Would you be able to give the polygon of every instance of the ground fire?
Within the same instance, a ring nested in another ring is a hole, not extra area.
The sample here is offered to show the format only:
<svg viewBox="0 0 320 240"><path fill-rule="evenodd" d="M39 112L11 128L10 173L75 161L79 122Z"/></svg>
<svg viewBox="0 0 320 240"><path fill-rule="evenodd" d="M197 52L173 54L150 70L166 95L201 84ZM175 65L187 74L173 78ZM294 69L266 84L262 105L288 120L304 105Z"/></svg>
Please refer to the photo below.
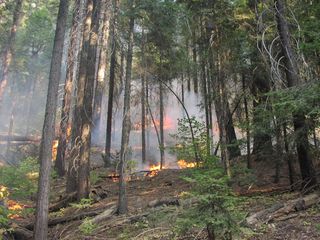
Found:
<svg viewBox="0 0 320 240"><path fill-rule="evenodd" d="M195 162L188 162L184 160L180 160L177 162L180 169L191 168L193 168L197 166L197 163Z"/></svg>

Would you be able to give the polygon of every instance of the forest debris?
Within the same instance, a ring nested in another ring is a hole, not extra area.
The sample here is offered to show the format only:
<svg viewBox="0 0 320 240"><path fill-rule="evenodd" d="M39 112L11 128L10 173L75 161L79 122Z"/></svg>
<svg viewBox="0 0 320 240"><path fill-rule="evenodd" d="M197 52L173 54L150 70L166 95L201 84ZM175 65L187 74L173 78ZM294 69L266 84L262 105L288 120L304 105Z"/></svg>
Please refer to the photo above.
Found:
<svg viewBox="0 0 320 240"><path fill-rule="evenodd" d="M162 199L157 199L149 202L148 205L148 207L152 207L154 208L164 205L172 205L179 206L180 204L179 200L176 198L160 198Z"/></svg>
<svg viewBox="0 0 320 240"><path fill-rule="evenodd" d="M239 196L251 196L260 194L273 193L278 192L282 192L289 191L290 189L290 187L286 186L278 186L276 187L263 188L255 189L250 189L242 191L236 192L236 195Z"/></svg>
<svg viewBox="0 0 320 240"><path fill-rule="evenodd" d="M112 206L100 214L96 216L90 221L94 224L99 224L101 222L106 220L115 214L116 210L116 206L114 206L116 205Z"/></svg>
<svg viewBox="0 0 320 240"><path fill-rule="evenodd" d="M315 204L319 203L320 201L320 197L319 193L314 193L304 197L288 201L289 202L283 203L278 203L267 209L265 209L254 214L248 217L246 220L249 225L255 225L261 223L267 223L271 222L275 220L281 219L285 216L287 216L291 213L297 212L308 208Z"/></svg>
<svg viewBox="0 0 320 240"><path fill-rule="evenodd" d="M62 208L67 207L70 202L72 202L76 200L76 192L72 192L74 193L71 193L67 195L61 199L57 202L53 204L49 207L49 212L53 212L58 211Z"/></svg>
<svg viewBox="0 0 320 240"><path fill-rule="evenodd" d="M13 230L12 232L11 232L15 240L28 240L33 238L33 232L29 230L18 225L15 224L11 226Z"/></svg>

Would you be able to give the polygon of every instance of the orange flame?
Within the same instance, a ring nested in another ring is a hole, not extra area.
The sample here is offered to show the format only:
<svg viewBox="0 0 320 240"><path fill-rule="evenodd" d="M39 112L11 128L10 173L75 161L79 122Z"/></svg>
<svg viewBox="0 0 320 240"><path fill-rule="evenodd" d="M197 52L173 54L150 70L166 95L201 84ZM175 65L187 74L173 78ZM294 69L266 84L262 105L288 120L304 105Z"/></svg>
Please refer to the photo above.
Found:
<svg viewBox="0 0 320 240"><path fill-rule="evenodd" d="M197 163L195 162L188 162L182 159L177 162L180 169L191 168L193 168L197 166Z"/></svg>
<svg viewBox="0 0 320 240"><path fill-rule="evenodd" d="M57 155L57 150L59 141L58 140L54 140L52 146L52 159L55 160Z"/></svg>
<svg viewBox="0 0 320 240"><path fill-rule="evenodd" d="M11 213L7 216L11 219L22 219L22 217L18 214L22 214L21 213L23 209L28 207L28 206L21 204L13 200L9 200L7 201L8 209L8 210L13 211L15 212L13 213Z"/></svg>

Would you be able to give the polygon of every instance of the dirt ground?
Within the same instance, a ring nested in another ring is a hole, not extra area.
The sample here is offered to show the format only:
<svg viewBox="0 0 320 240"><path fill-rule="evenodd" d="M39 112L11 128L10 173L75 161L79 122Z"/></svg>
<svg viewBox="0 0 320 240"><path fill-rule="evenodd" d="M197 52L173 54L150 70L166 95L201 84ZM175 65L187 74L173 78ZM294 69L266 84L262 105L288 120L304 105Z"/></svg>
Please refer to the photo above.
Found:
<svg viewBox="0 0 320 240"><path fill-rule="evenodd" d="M89 220L82 217L50 227L49 234L49 239L88 240L101 239L112 240L150 239L172 240L207 239L206 229L195 228L182 235L178 235L175 229L177 217L187 208L193 204L156 204L161 201L172 200L187 201L184 196L193 189L193 185L181 178L189 174L188 170L165 169L153 177L145 176L145 173L136 174L128 183L127 187L128 205L129 214L125 216L114 215L98 224L91 225ZM288 187L288 181L287 172L284 166L280 174L280 183L272 183L274 178L274 166L267 162L255 164L255 171L251 173L251 177L239 175L233 182L233 187L236 194L241 195L252 191L253 193L246 196L246 201L242 208L247 216L280 202L285 202L299 197L300 192L289 192ZM280 239L297 240L312 240L320 239L320 203L306 210L289 215L287 219L272 222L254 227L245 226L246 231L233 239L264 240ZM85 212L106 210L116 205L118 197L118 182L110 177L111 171L103 168L95 168L94 173L95 178L92 188L94 203L87 204L74 204L50 214L50 219L59 218ZM64 196L64 179L56 180L52 187L52 202L57 201ZM282 189L277 191L264 192L267 188ZM34 221L29 218L21 222L29 222Z"/></svg>

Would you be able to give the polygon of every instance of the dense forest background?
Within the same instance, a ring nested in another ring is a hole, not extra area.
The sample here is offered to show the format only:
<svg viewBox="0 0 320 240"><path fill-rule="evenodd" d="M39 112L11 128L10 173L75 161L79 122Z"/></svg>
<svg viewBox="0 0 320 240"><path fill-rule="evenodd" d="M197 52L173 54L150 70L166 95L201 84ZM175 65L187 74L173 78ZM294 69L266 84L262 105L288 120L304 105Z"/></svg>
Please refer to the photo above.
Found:
<svg viewBox="0 0 320 240"><path fill-rule="evenodd" d="M0 210L0 233L4 239L70 239L70 232L75 232L74 239L303 239L316 239L320 238L318 185L319 179L320 71L320 2L305 0L50 0L0 0ZM291 226L301 226L297 237ZM164 226L165 219L171 219L169 226Z"/></svg>

